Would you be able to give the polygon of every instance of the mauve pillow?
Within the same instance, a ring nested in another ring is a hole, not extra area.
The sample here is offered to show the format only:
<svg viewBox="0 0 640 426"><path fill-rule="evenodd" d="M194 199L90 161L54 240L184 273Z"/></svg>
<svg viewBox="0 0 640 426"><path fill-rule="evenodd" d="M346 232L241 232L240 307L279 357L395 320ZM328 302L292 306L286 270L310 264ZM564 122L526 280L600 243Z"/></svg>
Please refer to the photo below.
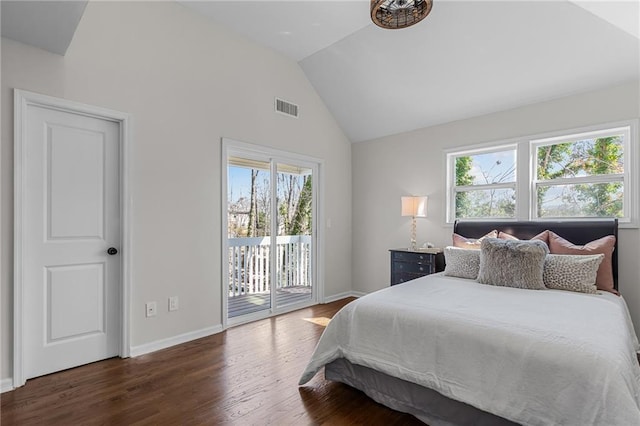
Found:
<svg viewBox="0 0 640 426"><path fill-rule="evenodd" d="M482 240L486 238L496 238L498 234L497 230L493 230L488 233L479 239L467 238L455 233L453 235L453 246L460 248L480 250L481 246Z"/></svg>
<svg viewBox="0 0 640 426"><path fill-rule="evenodd" d="M574 244L549 230L549 247L552 254L590 255L603 254L604 258L598 269L596 281L596 285L598 289L608 291L615 294L619 294L614 288L614 284L612 268L612 256L616 241L615 236L609 235L593 241L581 246Z"/></svg>
<svg viewBox="0 0 640 426"><path fill-rule="evenodd" d="M548 232L550 231L546 230L531 238L531 240L539 240L544 242L548 245L549 236ZM520 239L510 234L500 231L498 234L498 238L505 240L520 240Z"/></svg>
<svg viewBox="0 0 640 426"><path fill-rule="evenodd" d="M498 234L498 238L500 239L507 240L520 240L520 239L510 234L500 231Z"/></svg>

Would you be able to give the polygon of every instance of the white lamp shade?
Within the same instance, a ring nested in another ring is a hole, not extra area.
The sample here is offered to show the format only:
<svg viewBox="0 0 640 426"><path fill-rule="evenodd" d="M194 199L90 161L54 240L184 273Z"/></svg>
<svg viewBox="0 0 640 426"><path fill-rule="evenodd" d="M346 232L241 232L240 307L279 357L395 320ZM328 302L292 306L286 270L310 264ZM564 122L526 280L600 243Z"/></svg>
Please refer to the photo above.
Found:
<svg viewBox="0 0 640 426"><path fill-rule="evenodd" d="M428 197L424 196L401 196L402 206L402 216L423 217L427 217L427 203Z"/></svg>

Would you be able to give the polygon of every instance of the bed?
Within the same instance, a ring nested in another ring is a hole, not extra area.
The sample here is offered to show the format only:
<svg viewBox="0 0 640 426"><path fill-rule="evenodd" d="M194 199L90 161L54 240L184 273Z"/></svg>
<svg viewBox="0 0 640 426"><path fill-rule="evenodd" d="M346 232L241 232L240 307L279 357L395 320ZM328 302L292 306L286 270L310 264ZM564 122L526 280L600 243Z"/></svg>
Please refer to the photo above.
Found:
<svg viewBox="0 0 640 426"><path fill-rule="evenodd" d="M611 292L601 291L589 294L558 290L532 290L479 284L473 280L445 276L439 273L381 290L353 301L336 314L325 330L300 380L302 386L324 367L326 379L342 382L361 390L373 399L391 408L408 413L431 425L552 425L640 425L640 370L636 356L639 346L624 299ZM607 235L617 235L617 222L613 220L571 222L456 222L454 233L477 239L494 229L522 239L529 239L545 230L551 230L577 244L584 244ZM612 259L614 282L617 289L617 253L614 249Z"/></svg>

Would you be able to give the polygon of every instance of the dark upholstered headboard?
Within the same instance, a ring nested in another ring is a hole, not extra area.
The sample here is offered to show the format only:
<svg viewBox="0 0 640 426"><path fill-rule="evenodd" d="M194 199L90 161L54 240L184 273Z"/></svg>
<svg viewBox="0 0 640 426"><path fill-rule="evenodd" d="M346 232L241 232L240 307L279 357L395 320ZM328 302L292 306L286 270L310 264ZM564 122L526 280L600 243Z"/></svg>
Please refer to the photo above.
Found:
<svg viewBox="0 0 640 426"><path fill-rule="evenodd" d="M618 240L618 219L599 219L597 220L565 221L524 221L510 222L488 221L469 221L459 220L454 223L454 233L470 238L479 238L493 230L501 231L522 239L529 239L545 230L550 230L577 245L582 245L608 235L615 235L616 243L612 258L614 288L618 289L618 258L617 254Z"/></svg>

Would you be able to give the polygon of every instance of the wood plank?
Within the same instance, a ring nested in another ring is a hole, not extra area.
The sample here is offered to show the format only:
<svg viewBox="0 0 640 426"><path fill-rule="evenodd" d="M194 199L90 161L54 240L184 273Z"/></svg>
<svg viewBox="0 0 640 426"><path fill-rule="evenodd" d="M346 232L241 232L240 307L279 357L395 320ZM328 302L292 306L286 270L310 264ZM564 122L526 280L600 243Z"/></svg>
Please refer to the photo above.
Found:
<svg viewBox="0 0 640 426"><path fill-rule="evenodd" d="M236 327L215 335L135 358L121 359L116 358L29 380L25 386L1 395L1 425L162 425L166 424L201 425L336 425L363 424L414 425L423 424L410 415L399 413L377 404L360 392L343 384L325 381L321 373L304 387L298 387L297 382L324 328L306 319L313 318L330 318L352 298L323 305L318 305L279 316Z"/></svg>

